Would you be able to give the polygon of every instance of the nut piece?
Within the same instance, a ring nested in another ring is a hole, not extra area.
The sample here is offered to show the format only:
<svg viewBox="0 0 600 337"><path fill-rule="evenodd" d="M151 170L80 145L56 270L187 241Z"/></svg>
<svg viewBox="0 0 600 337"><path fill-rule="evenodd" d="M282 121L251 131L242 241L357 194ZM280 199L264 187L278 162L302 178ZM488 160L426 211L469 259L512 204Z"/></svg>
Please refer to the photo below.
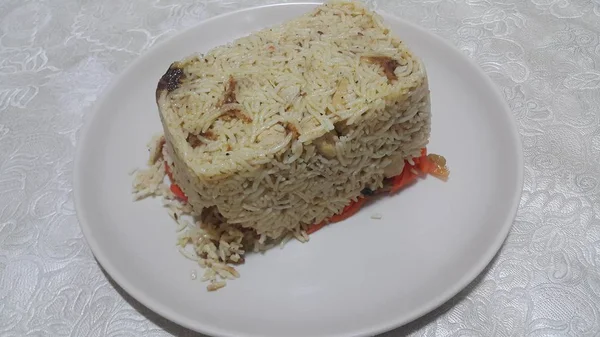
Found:
<svg viewBox="0 0 600 337"><path fill-rule="evenodd" d="M405 163L403 157L400 155L396 155L389 158L393 161L390 164L384 168L384 175L386 178L390 178L399 175L403 171Z"/></svg>
<svg viewBox="0 0 600 337"><path fill-rule="evenodd" d="M332 102L334 107L338 110L343 110L344 108L344 102L343 95L347 93L348 84L348 80L346 79L342 79L339 83L337 89L332 98Z"/></svg>
<svg viewBox="0 0 600 337"><path fill-rule="evenodd" d="M335 144L338 139L335 130L333 130L314 140L314 142L319 153L328 159L333 159L336 155L336 149Z"/></svg>

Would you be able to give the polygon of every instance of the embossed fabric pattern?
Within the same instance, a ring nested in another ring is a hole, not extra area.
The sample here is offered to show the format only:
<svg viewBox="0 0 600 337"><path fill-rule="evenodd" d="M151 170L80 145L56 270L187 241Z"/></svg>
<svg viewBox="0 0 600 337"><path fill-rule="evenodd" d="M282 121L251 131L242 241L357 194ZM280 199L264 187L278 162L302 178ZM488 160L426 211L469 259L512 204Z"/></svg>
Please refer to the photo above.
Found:
<svg viewBox="0 0 600 337"><path fill-rule="evenodd" d="M432 313L384 336L597 336L600 332L600 0L369 0L373 7L416 23L450 41L475 62L491 77L504 95L516 119L524 146L525 180L523 195L514 225L500 252L482 274L457 296ZM0 336L200 336L152 313L125 293L102 272L81 234L73 205L72 168L79 129L104 88L133 60L161 40L204 19L233 10L282 1L278 0L187 0L173 1L1 0L0 5Z"/></svg>

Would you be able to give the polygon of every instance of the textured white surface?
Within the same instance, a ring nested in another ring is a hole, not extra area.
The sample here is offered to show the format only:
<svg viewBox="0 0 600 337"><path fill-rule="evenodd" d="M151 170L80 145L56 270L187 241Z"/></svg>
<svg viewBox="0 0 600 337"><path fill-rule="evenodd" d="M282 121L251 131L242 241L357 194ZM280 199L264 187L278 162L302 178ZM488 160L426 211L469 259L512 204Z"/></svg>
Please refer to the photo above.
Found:
<svg viewBox="0 0 600 337"><path fill-rule="evenodd" d="M392 1L374 1L377 8L414 22L447 39L476 61L502 90L517 119L525 149L525 185L519 213L503 249L484 273L464 291L433 313L385 336L512 335L555 335L590 336L600 333L600 71L600 4L596 1L486 1L470 0ZM81 235L72 205L71 171L77 134L86 113L108 83L131 61L166 36L216 14L275 1L153 1L47 1L27 2L7 0L0 3L0 336L192 336L196 335L148 311L109 281L97 265Z"/></svg>

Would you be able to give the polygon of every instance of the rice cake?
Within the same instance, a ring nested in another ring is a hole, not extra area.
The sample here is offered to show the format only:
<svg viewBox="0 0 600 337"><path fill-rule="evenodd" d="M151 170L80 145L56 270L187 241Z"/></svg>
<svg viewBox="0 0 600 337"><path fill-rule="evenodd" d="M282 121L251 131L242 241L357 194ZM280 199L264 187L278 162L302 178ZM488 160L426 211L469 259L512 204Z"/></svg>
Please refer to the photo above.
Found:
<svg viewBox="0 0 600 337"><path fill-rule="evenodd" d="M401 173L405 159L417 157L428 142L430 131L430 103L427 77L424 65L383 23L381 18L358 3L337 1L327 3L296 19L255 33L209 51L204 55L195 55L172 64L158 83L156 97L166 142L166 150L174 179L188 197L188 202L197 214L208 208L217 210L231 224L237 224L273 238L326 219L339 212L365 188L375 190L382 187L383 179Z"/></svg>

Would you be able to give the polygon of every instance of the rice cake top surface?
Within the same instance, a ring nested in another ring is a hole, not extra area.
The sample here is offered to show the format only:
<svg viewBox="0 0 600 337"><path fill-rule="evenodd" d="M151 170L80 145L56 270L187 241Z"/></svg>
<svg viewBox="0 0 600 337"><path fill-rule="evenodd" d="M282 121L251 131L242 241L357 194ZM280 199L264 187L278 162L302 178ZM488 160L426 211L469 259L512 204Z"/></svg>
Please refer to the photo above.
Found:
<svg viewBox="0 0 600 337"><path fill-rule="evenodd" d="M195 55L173 64L160 81L157 90L157 99L165 127L171 135L171 140L176 151L196 172L210 175L208 165L218 166L217 171L230 171L227 167L239 167L240 161L254 166L268 162L274 155L290 147L295 142L308 143L332 130L337 123L352 124L361 122L393 101L401 100L426 79L425 69L402 42L391 34L378 15L353 2L332 2L318 7L310 13L281 25L260 31L210 51L205 55Z"/></svg>

